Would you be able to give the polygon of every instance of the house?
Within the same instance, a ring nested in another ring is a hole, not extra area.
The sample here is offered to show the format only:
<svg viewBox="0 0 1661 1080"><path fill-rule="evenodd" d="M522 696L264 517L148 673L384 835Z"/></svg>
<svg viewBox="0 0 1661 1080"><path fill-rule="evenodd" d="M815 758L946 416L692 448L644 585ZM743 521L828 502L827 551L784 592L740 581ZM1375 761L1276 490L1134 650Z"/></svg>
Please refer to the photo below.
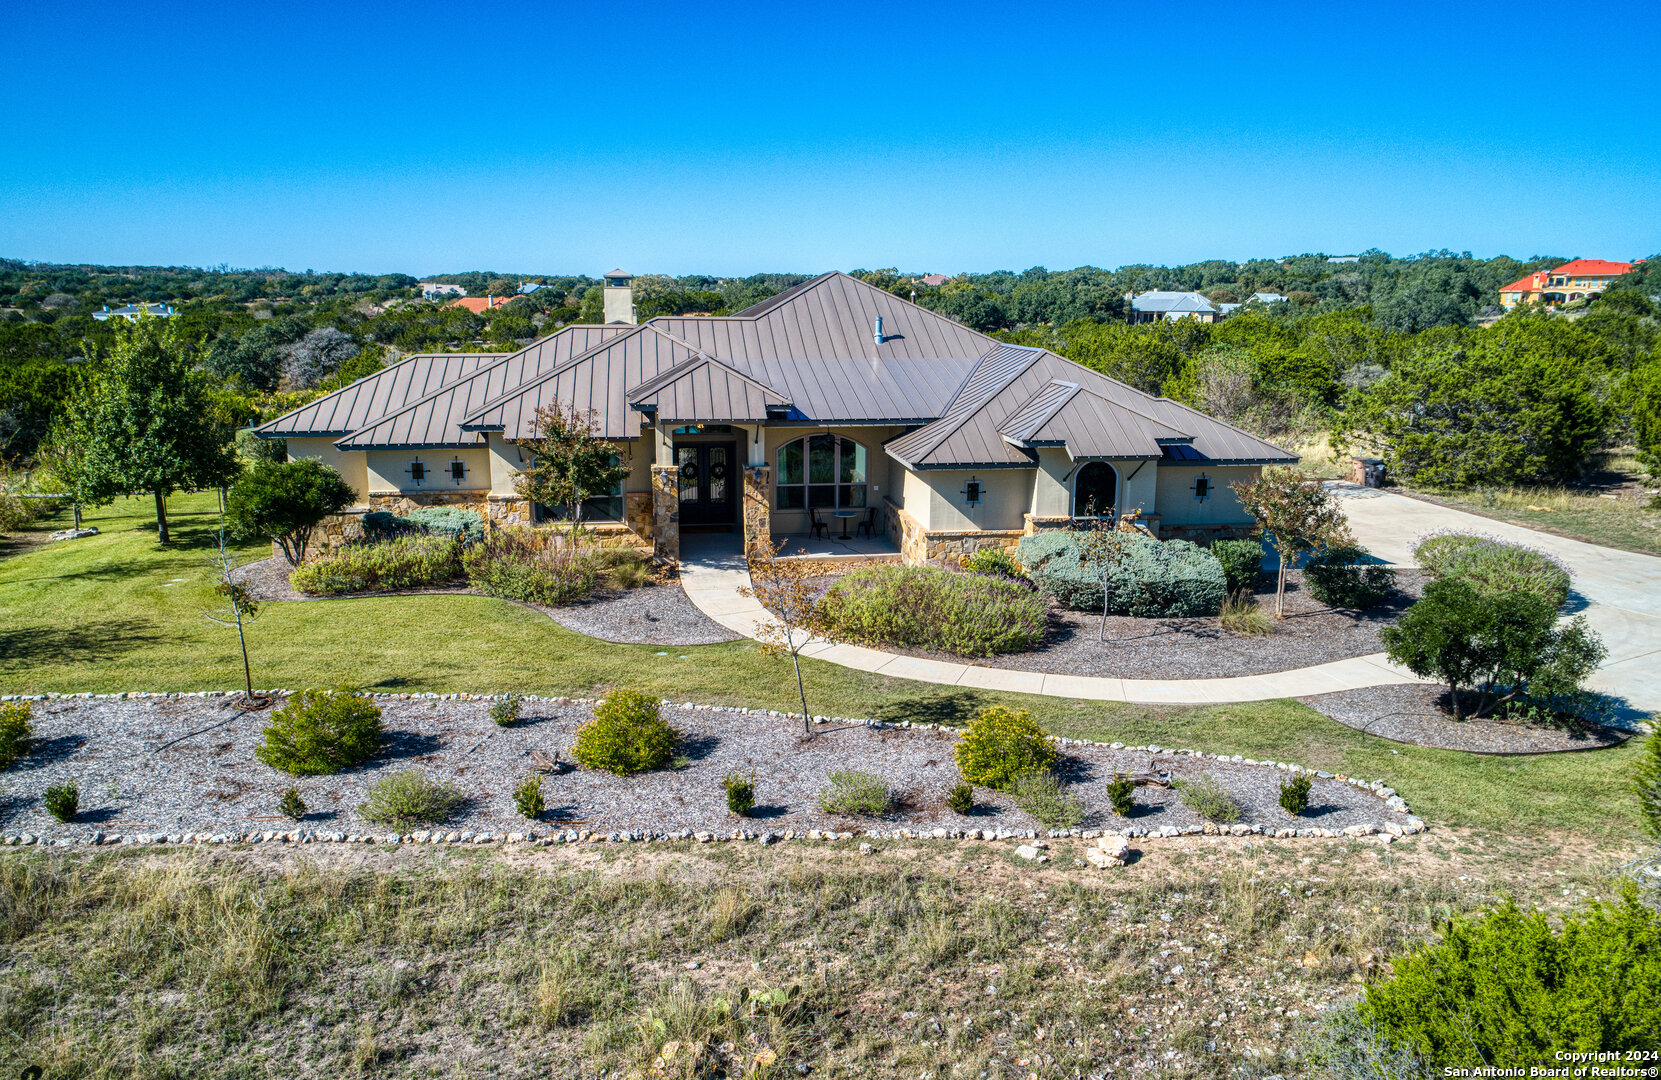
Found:
<svg viewBox="0 0 1661 1080"><path fill-rule="evenodd" d="M463 287L453 284L430 282L422 282L418 284L422 291L423 298L430 301L443 296L466 296L466 291Z"/></svg>
<svg viewBox="0 0 1661 1080"><path fill-rule="evenodd" d="M1339 255L1337 256L1330 256L1325 260L1330 264L1342 264L1355 263L1359 262L1360 255Z"/></svg>
<svg viewBox="0 0 1661 1080"><path fill-rule="evenodd" d="M1267 304L1286 301L1288 298L1284 295L1272 292L1255 292L1249 297L1247 302L1257 302L1263 304Z"/></svg>
<svg viewBox="0 0 1661 1080"><path fill-rule="evenodd" d="M1127 294L1126 299L1129 303L1133 323L1144 323L1189 318L1204 322L1218 322L1225 313L1200 293L1156 290L1137 295Z"/></svg>
<svg viewBox="0 0 1661 1080"><path fill-rule="evenodd" d="M918 279L924 285L930 287L939 287L945 284L950 280L947 275L939 274L928 274Z"/></svg>
<svg viewBox="0 0 1661 1080"><path fill-rule="evenodd" d="M1614 279L1629 272L1633 263L1586 259L1575 259L1554 269L1537 271L1499 289L1500 305L1508 311L1522 303L1542 303L1552 306L1578 300L1596 300Z"/></svg>
<svg viewBox="0 0 1661 1080"><path fill-rule="evenodd" d="M142 302L136 305L126 305L112 311L106 303L100 311L94 312L92 317L98 321L106 321L114 316L131 321L136 321L142 313L161 318L168 318L175 314L174 308L170 305L146 302Z"/></svg>
<svg viewBox="0 0 1661 1080"><path fill-rule="evenodd" d="M457 307L464 308L475 314L503 306L517 297L513 296L487 296L485 297L461 297L448 302L443 306L451 308Z"/></svg>
<svg viewBox="0 0 1661 1080"><path fill-rule="evenodd" d="M1173 401L1153 397L1040 348L1007 345L845 274L829 272L728 317L669 316L566 327L513 354L414 355L256 429L259 436L286 439L289 456L318 458L338 468L358 493L358 512L456 504L478 510L493 525L551 523L561 511L528 504L512 486L540 408L554 406L587 414L630 467L624 482L586 504L583 518L603 543L650 545L661 560L676 561L683 530L737 532L751 554L787 536L808 534L816 518L830 526L866 523L907 562L956 559L986 547L1010 548L1025 534L1115 516L1132 518L1159 536L1236 535L1252 526L1229 485L1297 456ZM627 311L628 275L607 274L608 310Z"/></svg>

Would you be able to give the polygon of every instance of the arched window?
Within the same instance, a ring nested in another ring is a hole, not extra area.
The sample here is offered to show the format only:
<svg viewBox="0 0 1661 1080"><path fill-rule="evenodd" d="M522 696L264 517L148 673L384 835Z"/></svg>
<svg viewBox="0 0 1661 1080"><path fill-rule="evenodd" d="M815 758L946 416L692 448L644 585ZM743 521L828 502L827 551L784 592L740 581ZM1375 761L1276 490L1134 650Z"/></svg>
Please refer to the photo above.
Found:
<svg viewBox="0 0 1661 1080"><path fill-rule="evenodd" d="M805 509L863 508L867 505L868 468L866 448L851 439L826 433L798 439L779 448L776 455L776 504L778 509Z"/></svg>
<svg viewBox="0 0 1661 1080"><path fill-rule="evenodd" d="M1080 468L1074 478L1073 516L1082 518L1112 516L1117 504L1117 473L1110 464L1103 462L1090 462Z"/></svg>

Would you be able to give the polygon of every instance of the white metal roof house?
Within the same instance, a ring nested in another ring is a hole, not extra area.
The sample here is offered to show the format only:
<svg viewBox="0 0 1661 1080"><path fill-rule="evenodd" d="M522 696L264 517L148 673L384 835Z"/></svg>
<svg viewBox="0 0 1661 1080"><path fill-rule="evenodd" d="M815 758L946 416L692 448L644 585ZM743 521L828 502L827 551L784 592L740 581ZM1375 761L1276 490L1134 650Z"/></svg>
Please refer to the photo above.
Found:
<svg viewBox="0 0 1661 1080"><path fill-rule="evenodd" d="M1224 313L1221 308L1197 292L1155 290L1125 298L1129 301L1133 321L1140 323L1189 318L1204 322L1214 322L1220 320Z"/></svg>
<svg viewBox="0 0 1661 1080"><path fill-rule="evenodd" d="M91 316L98 321L106 321L114 316L135 322L143 313L160 318L168 318L175 314L174 308L167 304L147 302L127 305L111 310L107 304Z"/></svg>
<svg viewBox="0 0 1661 1080"><path fill-rule="evenodd" d="M842 273L821 275L729 317L671 316L633 325L627 273L606 274L607 307L619 321L567 327L513 354L415 355L258 428L261 436L286 438L290 456L321 458L340 469L367 508L403 511L417 504L474 506L495 524L537 523L547 515L515 494L512 480L524 460L517 441L532 435L538 409L551 404L593 413L600 434L616 443L632 470L619 490L589 501L584 517L618 542L651 543L660 558L676 559L681 529L739 531L750 551L782 536L808 533L815 519L840 530L863 523L910 562L959 557L985 546L1007 547L1028 532L1111 513L1134 514L1162 535L1218 534L1250 526L1228 485L1269 464L1296 461L1287 451L1172 401L1150 396L1042 349L1005 344Z"/></svg>

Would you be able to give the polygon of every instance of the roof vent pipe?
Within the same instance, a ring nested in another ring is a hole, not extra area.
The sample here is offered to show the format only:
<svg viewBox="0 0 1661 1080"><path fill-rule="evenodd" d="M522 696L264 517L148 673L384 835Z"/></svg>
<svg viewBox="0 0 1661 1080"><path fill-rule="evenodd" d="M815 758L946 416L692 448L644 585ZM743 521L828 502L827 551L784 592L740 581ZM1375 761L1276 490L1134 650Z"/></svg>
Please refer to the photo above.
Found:
<svg viewBox="0 0 1661 1080"><path fill-rule="evenodd" d="M882 318L879 314L875 319L873 336L875 344L879 345L883 344L885 339L882 326Z"/></svg>

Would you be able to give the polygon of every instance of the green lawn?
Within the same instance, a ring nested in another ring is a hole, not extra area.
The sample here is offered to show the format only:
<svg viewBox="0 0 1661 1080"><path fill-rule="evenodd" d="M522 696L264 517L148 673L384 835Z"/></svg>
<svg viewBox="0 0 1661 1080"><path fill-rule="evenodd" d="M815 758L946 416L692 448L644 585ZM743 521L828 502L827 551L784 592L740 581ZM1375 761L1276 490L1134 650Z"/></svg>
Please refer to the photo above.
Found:
<svg viewBox="0 0 1661 1080"><path fill-rule="evenodd" d="M1345 728L1294 701L1203 707L1142 706L960 690L867 674L805 660L810 707L821 714L958 717L995 702L1029 709L1056 733L1078 737L1178 745L1294 761L1391 782L1428 819L1506 832L1565 829L1608 839L1629 834L1637 819L1625 783L1638 757L1635 746L1600 752L1523 758L1495 758L1401 746ZM751 642L665 649L604 643L566 630L533 610L469 594L267 604L249 632L256 685L291 688L348 683L389 691L587 694L624 684L675 699L789 709L795 693L785 662L764 657ZM0 561L0 690L11 693L237 688L242 679L234 632L206 621L212 602L208 547L217 519L214 495L179 496L169 503L175 541L165 549L155 543L151 503L129 499L87 517L103 534L79 541L32 546ZM265 548L250 546L244 556L262 558Z"/></svg>

